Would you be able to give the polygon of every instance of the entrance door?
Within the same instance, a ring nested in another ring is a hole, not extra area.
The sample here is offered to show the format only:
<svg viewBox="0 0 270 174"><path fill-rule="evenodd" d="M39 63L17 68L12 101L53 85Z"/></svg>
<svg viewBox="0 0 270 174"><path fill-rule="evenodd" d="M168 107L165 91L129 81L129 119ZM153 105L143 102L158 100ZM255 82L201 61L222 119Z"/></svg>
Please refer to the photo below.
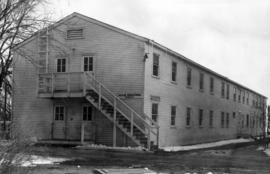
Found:
<svg viewBox="0 0 270 174"><path fill-rule="evenodd" d="M66 123L65 125L66 119L66 110L64 106L62 105L56 105L54 108L54 116L53 133L53 137L51 138L56 139L65 139L66 131L65 126L66 128Z"/></svg>
<svg viewBox="0 0 270 174"><path fill-rule="evenodd" d="M83 126L84 130L84 140L86 141L90 141L94 142L95 140L95 125L93 119L93 107L90 105L83 105L82 119L82 123L84 123L80 126Z"/></svg>

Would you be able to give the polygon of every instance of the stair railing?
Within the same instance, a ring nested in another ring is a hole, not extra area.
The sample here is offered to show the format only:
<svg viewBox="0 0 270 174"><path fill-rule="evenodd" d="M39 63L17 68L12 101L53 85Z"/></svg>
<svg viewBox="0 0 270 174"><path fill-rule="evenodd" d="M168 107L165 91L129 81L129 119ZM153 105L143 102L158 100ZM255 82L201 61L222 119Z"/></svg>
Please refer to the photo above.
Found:
<svg viewBox="0 0 270 174"><path fill-rule="evenodd" d="M95 90L96 94L97 92L99 96L98 105L99 109L101 109L101 97L105 98L109 101L111 105L115 107L117 111L121 113L124 117L130 121L130 133L133 137L134 133L134 126L138 128L141 132L147 136L147 145L150 150L150 146L151 134L156 138L157 147L158 146L159 136L159 125L148 116L144 114L143 117L139 114L121 99L117 96L100 82L91 74L90 74L86 72L85 73L84 91L85 91L90 88L91 89ZM116 115L114 112L114 121L116 121Z"/></svg>

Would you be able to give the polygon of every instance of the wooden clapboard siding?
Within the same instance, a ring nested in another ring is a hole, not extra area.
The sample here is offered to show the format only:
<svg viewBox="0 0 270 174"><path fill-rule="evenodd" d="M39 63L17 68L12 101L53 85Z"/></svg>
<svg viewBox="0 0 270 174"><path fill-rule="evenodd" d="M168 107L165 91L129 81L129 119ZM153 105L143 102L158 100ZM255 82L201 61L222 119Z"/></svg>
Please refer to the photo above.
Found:
<svg viewBox="0 0 270 174"><path fill-rule="evenodd" d="M217 76L197 67L192 64L182 60L159 49L150 45L148 49L146 44L146 50L150 50L149 58L147 60L145 64L145 82L144 105L144 110L146 114L151 115L151 104L155 101L151 100L151 96L156 96L160 97L159 106L159 115L158 122L160 126L160 146L180 145L201 143L214 141L224 139L236 138L237 135L238 123L241 118L238 114L239 111L246 116L246 114L252 115L252 113L257 112L257 116L261 116L262 111L251 106L251 96L249 105L244 104L233 101L233 86L237 86ZM160 76L156 78L152 76L152 59L153 52L154 52L160 55ZM221 98L221 82L224 81L230 84L230 99ZM229 128L221 128L221 112L229 113L230 117L229 122L230 120ZM243 133L255 136L263 133L261 128L249 128L251 127L242 129ZM177 79L176 83L171 83L171 67L172 61L177 62ZM170 127L171 107L173 105L177 107L176 116L176 127ZM187 88L186 81L187 67L192 67L192 88ZM191 125L190 127L186 127L186 107L192 108ZM204 92L199 92L199 74L200 72L204 73ZM199 109L203 109L204 115L203 126L199 128L198 121ZM214 77L215 86L214 91L214 95L210 95L210 77ZM213 128L209 128L209 111L214 110ZM233 112L236 112L236 118L232 117ZM250 96L253 93L249 90Z"/></svg>
<svg viewBox="0 0 270 174"><path fill-rule="evenodd" d="M134 99L128 99L128 103L137 111L142 113L143 99L142 99L144 84L144 64L143 60L144 52L144 43L131 37L127 36L90 22L84 20L78 17L74 17L64 23L49 31L49 64L48 73L56 72L56 62L57 58L66 58L67 66L66 71L71 72L77 72L82 71L82 56L94 56L94 73L97 79L116 94L130 93L139 94L142 96ZM23 136L34 136L40 139L47 139L51 138L51 133L53 117L53 107L55 103L54 99L37 98L37 80L38 68L33 65L20 56L15 55L14 79L16 83L14 97L14 117L16 132ZM102 120L101 125L102 128L97 128L97 143L112 144L112 122ZM31 41L19 48L31 54L31 57L38 61L39 56L38 41L37 35ZM71 26L83 27L84 33L84 38L76 40L66 40L66 30ZM79 123L70 126L73 131L65 133L70 134L69 139L75 139L78 134ZM76 84L74 79L70 89L76 88L82 84ZM62 89L66 86L59 84L56 88ZM76 105L74 109L76 113L80 105ZM79 116L80 110L76 115L76 120ZM32 128L24 126L30 124ZM104 119L103 116L97 118Z"/></svg>

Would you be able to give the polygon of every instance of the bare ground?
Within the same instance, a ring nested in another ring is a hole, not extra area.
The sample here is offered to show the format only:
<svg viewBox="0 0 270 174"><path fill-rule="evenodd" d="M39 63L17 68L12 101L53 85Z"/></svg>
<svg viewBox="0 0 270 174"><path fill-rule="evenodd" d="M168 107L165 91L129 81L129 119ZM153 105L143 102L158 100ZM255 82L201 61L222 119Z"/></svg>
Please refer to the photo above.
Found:
<svg viewBox="0 0 270 174"><path fill-rule="evenodd" d="M258 143L246 146L233 146L216 149L198 150L197 151L169 153L161 152L154 153L144 152L132 152L108 150L80 150L72 148L56 147L46 147L42 146L34 147L30 152L36 155L55 157L68 158L69 160L56 165L40 165L33 168L31 173L45 174L77 174L92 173L93 168L120 168L137 167L148 168L157 172L162 172L170 174L193 173L206 173L210 172L215 173L229 173L270 174L270 158L262 150L257 150L260 145Z"/></svg>

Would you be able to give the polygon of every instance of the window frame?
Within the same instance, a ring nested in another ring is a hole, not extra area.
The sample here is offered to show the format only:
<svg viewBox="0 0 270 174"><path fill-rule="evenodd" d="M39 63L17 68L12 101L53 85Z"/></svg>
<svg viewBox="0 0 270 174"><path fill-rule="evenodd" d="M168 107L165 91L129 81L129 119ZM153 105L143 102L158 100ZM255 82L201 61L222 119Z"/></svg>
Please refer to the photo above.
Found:
<svg viewBox="0 0 270 174"><path fill-rule="evenodd" d="M176 125L176 121L177 107L175 105L171 105L171 116L170 125L171 127L175 127Z"/></svg>
<svg viewBox="0 0 270 174"><path fill-rule="evenodd" d="M157 123L158 123L158 119L159 113L158 115L159 111L158 113L159 107L159 103L155 102L152 102L151 107L151 119ZM157 111L156 113L153 113L153 109L154 107L152 106L157 106L156 112ZM156 118L153 117L154 115L155 117Z"/></svg>
<svg viewBox="0 0 270 174"><path fill-rule="evenodd" d="M82 121L89 122L93 121L93 114L94 116L93 111L93 107L89 104L84 104L82 107ZM88 109L91 108L91 112L90 110L91 115L90 118L92 119L89 119L89 115L86 115L86 119L85 120L84 114L84 110L85 106L87 108L87 114L89 114L89 110Z"/></svg>
<svg viewBox="0 0 270 174"><path fill-rule="evenodd" d="M199 109L198 112L199 110L198 119L198 124L201 129L203 126L203 109Z"/></svg>
<svg viewBox="0 0 270 174"><path fill-rule="evenodd" d="M187 87L191 88L192 86L192 68L188 66L187 67L187 72L186 70L187 74L186 79L186 83Z"/></svg>
<svg viewBox="0 0 270 174"><path fill-rule="evenodd" d="M155 77L159 77L160 75L160 55L156 53L153 53L153 57L152 68L152 76ZM156 59L158 61L155 61L155 57ZM156 67L156 72L155 70ZM155 74L156 73L158 74Z"/></svg>
<svg viewBox="0 0 270 174"><path fill-rule="evenodd" d="M54 106L54 121L62 121L60 122L65 121L66 115L66 109L64 105L58 104ZM61 113L61 109L59 112L60 112L58 116L57 109L58 108L63 108L63 113ZM61 115L62 114L63 114L62 118Z"/></svg>
<svg viewBox="0 0 270 174"><path fill-rule="evenodd" d="M88 55L86 55L82 57L83 61L82 59L82 71L85 72L94 72L94 56ZM92 60L92 71L89 70L90 66L90 57ZM89 58L88 59L87 63L89 64L85 65L85 58ZM85 70L85 66L87 66L87 71Z"/></svg>
<svg viewBox="0 0 270 174"><path fill-rule="evenodd" d="M203 92L204 90L204 74L205 73L201 72L199 74L199 91Z"/></svg>
<svg viewBox="0 0 270 174"><path fill-rule="evenodd" d="M191 107L186 107L186 127L190 127L191 125L191 114L192 110Z"/></svg>
<svg viewBox="0 0 270 174"><path fill-rule="evenodd" d="M225 126L225 114L222 110L221 115L221 128L224 128Z"/></svg>
<svg viewBox="0 0 270 174"><path fill-rule="evenodd" d="M214 127L213 122L214 116L214 112L215 111L211 110L209 112L209 127L212 128Z"/></svg>
<svg viewBox="0 0 270 174"><path fill-rule="evenodd" d="M171 82L175 82L173 83L177 82L177 62L173 61L172 60L171 69Z"/></svg>
<svg viewBox="0 0 270 174"><path fill-rule="evenodd" d="M67 59L65 58L57 58L56 61L56 72L59 73L63 73L67 72ZM64 60L64 64L63 62Z"/></svg>
<svg viewBox="0 0 270 174"><path fill-rule="evenodd" d="M225 98L225 82L223 80L221 83L221 97L224 98Z"/></svg>
<svg viewBox="0 0 270 174"><path fill-rule="evenodd" d="M214 78L212 77L210 77L210 83L209 81L210 85L209 86L210 94L214 94Z"/></svg>

